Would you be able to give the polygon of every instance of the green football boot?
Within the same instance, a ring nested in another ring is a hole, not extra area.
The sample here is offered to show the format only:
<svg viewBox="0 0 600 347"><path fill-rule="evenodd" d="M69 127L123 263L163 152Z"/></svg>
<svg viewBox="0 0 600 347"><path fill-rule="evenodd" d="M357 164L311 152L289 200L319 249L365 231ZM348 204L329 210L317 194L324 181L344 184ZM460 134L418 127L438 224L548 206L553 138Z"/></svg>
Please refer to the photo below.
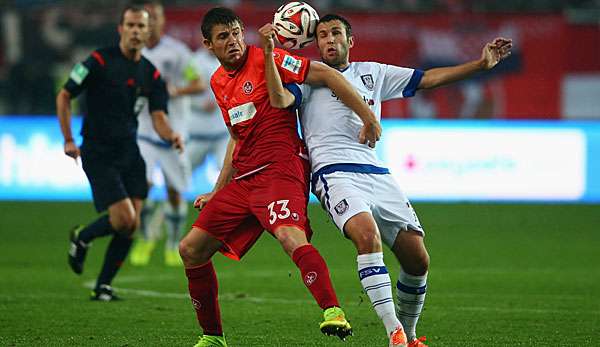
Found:
<svg viewBox="0 0 600 347"><path fill-rule="evenodd" d="M330 336L338 336L341 340L345 340L346 337L352 335L352 329L348 321L346 320L345 315L342 309L338 307L330 307L323 312L324 320L320 325L320 329L323 334Z"/></svg>
<svg viewBox="0 0 600 347"><path fill-rule="evenodd" d="M225 339L224 336L204 335L203 334L198 342L194 347L227 347L227 344Z"/></svg>

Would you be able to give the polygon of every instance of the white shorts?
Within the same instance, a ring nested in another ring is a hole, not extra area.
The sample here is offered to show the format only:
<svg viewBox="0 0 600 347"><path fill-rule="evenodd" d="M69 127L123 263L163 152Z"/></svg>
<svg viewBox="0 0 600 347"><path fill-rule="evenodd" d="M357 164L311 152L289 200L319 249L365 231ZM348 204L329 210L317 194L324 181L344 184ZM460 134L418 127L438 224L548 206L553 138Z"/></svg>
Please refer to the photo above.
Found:
<svg viewBox="0 0 600 347"><path fill-rule="evenodd" d="M192 170L201 165L206 159L207 154L212 154L219 169L222 167L227 148L229 137L227 132L211 136L197 136L191 135L186 147L186 152L191 164Z"/></svg>
<svg viewBox="0 0 600 347"><path fill-rule="evenodd" d="M182 193L186 191L189 185L191 178L191 167L188 159L186 155L181 153L169 146L164 145L161 143L156 143L143 139L138 139L138 144L143 158L146 164L146 176L148 181L152 182L153 174L158 166L163 174L167 185L175 189L177 192Z"/></svg>
<svg viewBox="0 0 600 347"><path fill-rule="evenodd" d="M324 208L328 213L338 228L342 233L345 224L350 218L362 212L372 213L384 243L391 248L399 231L411 229L424 235L424 231L412 206L391 174L378 174L337 171L313 177L313 192L320 200Z"/></svg>

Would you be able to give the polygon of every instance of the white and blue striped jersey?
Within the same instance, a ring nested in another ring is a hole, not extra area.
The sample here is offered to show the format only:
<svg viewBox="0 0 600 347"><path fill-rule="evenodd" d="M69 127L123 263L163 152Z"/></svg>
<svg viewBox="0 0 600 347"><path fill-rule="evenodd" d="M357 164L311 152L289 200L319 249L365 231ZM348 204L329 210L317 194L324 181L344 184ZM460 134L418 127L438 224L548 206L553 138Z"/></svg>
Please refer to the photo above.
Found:
<svg viewBox="0 0 600 347"><path fill-rule="evenodd" d="M300 117L303 136L309 151L311 167L313 173L324 167L335 164L364 164L371 166L382 167L376 156L376 150L358 142L358 136L363 124L359 117L349 108L327 87L314 87L304 84L299 86L299 90L288 87L298 98L298 92L302 92L302 102L300 106ZM359 94L369 106L379 120L381 116L381 102L392 99L408 97L414 95L423 75L423 71L415 69L400 67L372 62L353 62L341 73L356 89Z"/></svg>
<svg viewBox="0 0 600 347"><path fill-rule="evenodd" d="M142 55L152 62L160 72L162 77L167 84L171 84L179 88L186 86L191 80L196 79L198 75L194 65L191 60L191 52L187 46L182 42L168 35L163 35L157 45L151 48L145 47L142 51ZM185 137L187 136L187 121L190 111L190 96L180 96L169 99L168 106L169 122L173 129ZM139 116L138 138L147 140L160 142L162 141L153 128L147 105L143 109Z"/></svg>

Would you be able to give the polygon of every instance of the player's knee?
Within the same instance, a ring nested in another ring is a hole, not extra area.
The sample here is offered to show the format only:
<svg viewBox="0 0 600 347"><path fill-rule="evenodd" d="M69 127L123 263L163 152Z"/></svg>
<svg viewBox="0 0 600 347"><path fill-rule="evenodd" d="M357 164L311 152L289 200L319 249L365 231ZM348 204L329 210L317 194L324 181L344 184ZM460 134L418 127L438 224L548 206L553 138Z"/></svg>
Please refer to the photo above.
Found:
<svg viewBox="0 0 600 347"><path fill-rule="evenodd" d="M377 252L381 251L381 237L377 229L373 228L366 228L358 232L352 233L350 237L354 241L356 247L359 254L363 254Z"/></svg>
<svg viewBox="0 0 600 347"><path fill-rule="evenodd" d="M132 234L135 230L137 225L136 218L134 214L127 213L123 213L118 215L111 219L111 223L114 229L119 232L127 234Z"/></svg>
<svg viewBox="0 0 600 347"><path fill-rule="evenodd" d="M184 238L179 243L179 253L182 259L185 264L199 264L207 262L211 257L204 257L202 250L198 248L195 244Z"/></svg>
<svg viewBox="0 0 600 347"><path fill-rule="evenodd" d="M429 268L430 258L427 252L423 251L411 258L411 260L405 264L402 264L404 271L411 275L416 276L421 276L427 273Z"/></svg>
<svg viewBox="0 0 600 347"><path fill-rule="evenodd" d="M304 232L296 227L285 226L281 226L275 230L274 234L277 239L280 243L286 252L291 255L295 249L303 245L308 244L308 241Z"/></svg>

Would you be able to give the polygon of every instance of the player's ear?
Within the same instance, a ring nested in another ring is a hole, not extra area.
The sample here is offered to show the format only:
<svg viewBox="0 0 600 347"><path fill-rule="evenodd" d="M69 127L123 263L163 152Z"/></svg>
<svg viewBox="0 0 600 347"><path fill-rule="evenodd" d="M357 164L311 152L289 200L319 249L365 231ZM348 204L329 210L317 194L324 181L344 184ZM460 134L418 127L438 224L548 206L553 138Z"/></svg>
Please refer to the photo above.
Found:
<svg viewBox="0 0 600 347"><path fill-rule="evenodd" d="M350 36L348 39L348 47L351 48L353 47L354 43L353 36Z"/></svg>
<svg viewBox="0 0 600 347"><path fill-rule="evenodd" d="M123 31L123 26L122 24L118 24L117 28L119 35L122 35Z"/></svg>
<svg viewBox="0 0 600 347"><path fill-rule="evenodd" d="M203 39L203 44L207 50L212 51L213 51L212 42L208 39Z"/></svg>

